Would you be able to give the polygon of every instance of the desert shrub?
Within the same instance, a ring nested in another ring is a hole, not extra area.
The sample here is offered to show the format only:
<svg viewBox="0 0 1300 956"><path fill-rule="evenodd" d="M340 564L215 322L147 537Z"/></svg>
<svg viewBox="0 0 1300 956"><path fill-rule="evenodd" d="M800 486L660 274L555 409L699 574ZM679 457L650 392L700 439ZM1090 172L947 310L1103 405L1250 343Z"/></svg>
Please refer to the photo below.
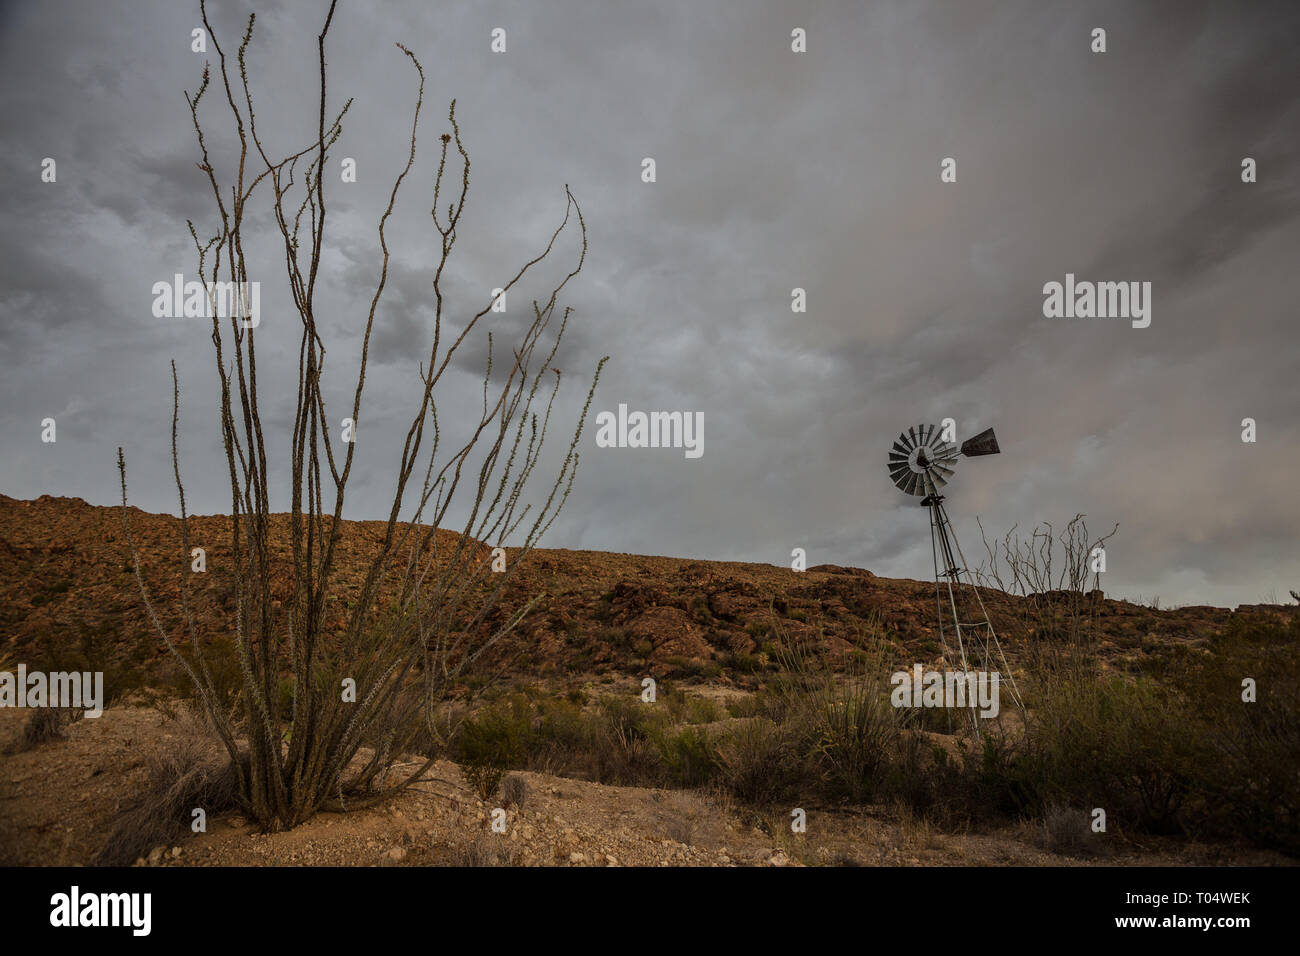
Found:
<svg viewBox="0 0 1300 956"><path fill-rule="evenodd" d="M770 716L791 725L798 738L800 752L820 773L827 795L862 802L874 796L883 782L883 773L894 747L903 718L889 701L884 644L872 621L865 639L845 663L844 673L838 675L820 643L790 641L777 629L782 641L773 647L778 673L765 690L765 709Z"/></svg>
<svg viewBox="0 0 1300 956"><path fill-rule="evenodd" d="M454 742L454 754L467 781L482 800L487 801L494 797L506 772L521 762L528 751L533 733L530 702L525 695L516 693L501 701L495 702L461 724Z"/></svg>
<svg viewBox="0 0 1300 956"><path fill-rule="evenodd" d="M1199 746L1188 730L1194 719L1177 693L1148 679L1128 680L1113 676L1090 680L1063 679L1055 682L1029 720L1029 734L1034 750L1026 762L1034 766L1041 783L1035 798L1042 807L1052 802L1101 806L1111 818L1150 832L1169 832L1177 826L1179 812L1195 777ZM1031 775L1020 774L1021 783Z"/></svg>
<svg viewBox="0 0 1300 956"><path fill-rule="evenodd" d="M696 813L688 811L681 811L668 817L663 821L665 833L670 840L683 845L693 845L699 826L699 819Z"/></svg>
<svg viewBox="0 0 1300 956"><path fill-rule="evenodd" d="M708 626L713 622L714 616L709 606L707 596L702 593L698 593L691 599L688 609L693 619L701 625Z"/></svg>
<svg viewBox="0 0 1300 956"><path fill-rule="evenodd" d="M517 767L562 775L577 775L603 783L656 785L697 778L707 765L697 742L669 732L674 725L666 708L642 702L637 696L603 695L585 709L565 697L542 697L532 700L517 693L486 706L477 713L462 720L452 740L451 753L467 772L479 773L475 768L493 766L506 770ZM665 764L665 754L671 760L671 768Z"/></svg>
<svg viewBox="0 0 1300 956"><path fill-rule="evenodd" d="M485 802L490 801L495 797L507 769L489 757L478 757L461 763L462 772L473 791Z"/></svg>
<svg viewBox="0 0 1300 956"><path fill-rule="evenodd" d="M110 822L108 838L93 859L97 865L127 866L157 846L169 844L189 834L195 808L203 809L208 818L235 808L241 803L236 770L201 719L184 709L169 728L172 732L147 759L148 779L143 791L135 802Z"/></svg>
<svg viewBox="0 0 1300 956"><path fill-rule="evenodd" d="M725 715L722 707L713 699L692 694L689 699L686 710L685 720L692 724L701 724L712 723L722 720Z"/></svg>
<svg viewBox="0 0 1300 956"><path fill-rule="evenodd" d="M513 862L510 848L500 840L483 835L468 837L453 845L451 852L451 865L461 867L498 867L511 866Z"/></svg>
<svg viewBox="0 0 1300 956"><path fill-rule="evenodd" d="M565 700L574 705L580 707L586 704L588 697L587 692L581 688L572 688L565 693Z"/></svg>
<svg viewBox="0 0 1300 956"><path fill-rule="evenodd" d="M672 721L679 723L709 723L722 719L722 709L715 701L686 691L674 684L663 681L659 685L657 705L663 707Z"/></svg>
<svg viewBox="0 0 1300 956"><path fill-rule="evenodd" d="M964 777L963 798L971 801L973 818L987 819L998 816L1019 816L1043 805L1042 762L1033 742L1020 735L1012 735L993 725L987 728L976 743L969 744L964 740L958 743ZM968 756L966 752L968 745L975 756Z"/></svg>
<svg viewBox="0 0 1300 956"><path fill-rule="evenodd" d="M954 808L970 806L964 798L966 789L960 761L951 758L943 747L932 743L925 733L915 730L904 730L897 738L883 780L884 791L896 805L907 807L913 813L936 822L951 823Z"/></svg>
<svg viewBox="0 0 1300 956"><path fill-rule="evenodd" d="M66 727L81 716L81 712L63 708L40 707L32 709L24 724L21 736L8 752L15 753L33 749L41 745L62 737Z"/></svg>
<svg viewBox="0 0 1300 956"><path fill-rule="evenodd" d="M106 708L127 696L145 690L148 677L147 661L152 653L148 639L123 640L112 619L95 623L77 617L67 624L39 632L34 649L37 653L28 664L28 671L102 674L102 698L99 706ZM84 708L32 708L24 725L21 736L10 748L10 752L28 750L62 737L69 726L84 717ZM84 699L94 689L83 685L83 704L90 702ZM3 668L12 671L14 665Z"/></svg>
<svg viewBox="0 0 1300 956"><path fill-rule="evenodd" d="M1260 616L1235 618L1204 650L1162 654L1151 674L1134 679L1116 675L1099 676L1087 660L1075 659L1038 673L1023 734L1003 733L991 724L978 743L962 737L953 756L931 747L914 730L902 734L886 772L886 791L899 802L945 824L981 818L1032 814L1043 821L1046 842L1076 852L1052 834L1066 826L1061 808L1106 809L1111 826L1158 833L1185 831L1206 838L1245 839L1293 854L1300 853L1300 776L1295 755L1300 752L1300 717L1293 702L1300 698L1300 658L1293 652L1300 635L1300 621ZM1241 700L1243 677L1256 677L1261 692L1253 704Z"/></svg>
<svg viewBox="0 0 1300 956"><path fill-rule="evenodd" d="M1039 764L1028 762L1023 742L990 728L977 740L964 736L958 739L952 753L919 730L905 730L899 733L882 774L881 794L925 820L946 829L1019 815L1036 804L1037 790L1033 783Z"/></svg>
<svg viewBox="0 0 1300 956"><path fill-rule="evenodd" d="M741 720L723 736L718 745L717 754L720 783L739 800L756 807L768 806L792 793L805 778L806 769L793 734L788 726L763 717Z"/></svg>
<svg viewBox="0 0 1300 956"><path fill-rule="evenodd" d="M1097 573L1091 570L1091 556L1095 548L1102 547L1118 532L1118 523L1107 534L1094 538L1088 529L1085 514L1076 514L1059 533L1049 521L1035 527L1026 540L1012 527L1003 538L990 541L979 524L987 559L974 574L982 586L1004 592L1011 597L1008 608L1015 620L1015 629L1025 638L1022 655L1040 672L1074 669L1088 664L1094 657L1098 637L1096 620L1102 597Z"/></svg>
<svg viewBox="0 0 1300 956"><path fill-rule="evenodd" d="M543 700L535 703L534 729L530 738L526 764L532 768L539 760L581 749L586 732L583 706L570 697L562 700Z"/></svg>
<svg viewBox="0 0 1300 956"><path fill-rule="evenodd" d="M613 605L614 591L607 591L600 595L593 609L593 618L599 622L608 623L614 618ZM626 633L620 630L616 634L620 639ZM610 632L605 632L604 637L612 643L610 639Z"/></svg>
<svg viewBox="0 0 1300 956"><path fill-rule="evenodd" d="M664 710L672 721L679 722L685 720L689 701L689 695L675 684L665 680L660 680L657 685L656 706Z"/></svg>
<svg viewBox="0 0 1300 956"><path fill-rule="evenodd" d="M745 674L752 673L759 668L759 661L755 656L745 652L736 652L729 655L727 659L727 668Z"/></svg>
<svg viewBox="0 0 1300 956"><path fill-rule="evenodd" d="M521 810L526 802L528 791L527 782L521 777L513 774L505 778L503 789L503 798L506 806Z"/></svg>
<svg viewBox="0 0 1300 956"><path fill-rule="evenodd" d="M203 648L212 683L211 695L215 706L228 714L235 714L242 689L242 676L235 638L227 634L218 634L205 639ZM179 699L188 703L201 704L201 695L196 685L175 658L169 657L164 664L159 687L167 697L154 703L170 717L175 715L171 708L171 699ZM241 721L236 729L244 729Z"/></svg>
<svg viewBox="0 0 1300 956"><path fill-rule="evenodd" d="M1092 832L1090 814L1084 809L1053 804L1044 809L1042 823L1045 849L1055 854L1074 856L1090 855L1095 852L1097 835Z"/></svg>
<svg viewBox="0 0 1300 956"><path fill-rule="evenodd" d="M1197 721L1195 732L1205 744L1205 756L1198 768L1195 824L1209 835L1243 836L1255 843L1300 857L1300 686L1300 617L1283 620L1261 616L1257 618L1237 617L1211 641L1208 653L1190 663L1180 680ZM1248 703L1242 700L1244 678L1256 680L1257 700Z"/></svg>
<svg viewBox="0 0 1300 956"><path fill-rule="evenodd" d="M811 736L811 749L824 771L830 794L834 796L845 796L857 803L873 797L881 784L881 774L897 735L897 715L872 679L855 678L812 699L806 715L806 728Z"/></svg>
<svg viewBox="0 0 1300 956"><path fill-rule="evenodd" d="M661 734L656 741L660 760L671 782L681 787L691 788L705 785L715 776L718 766L717 752L709 733L697 727L687 727L677 731Z"/></svg>
<svg viewBox="0 0 1300 956"><path fill-rule="evenodd" d="M667 722L668 716L665 711L643 702L638 697L622 696L606 696L599 699L584 723L583 745L586 768L591 778L600 782L627 785L656 782L659 775L658 751L653 742L656 735Z"/></svg>
<svg viewBox="0 0 1300 956"><path fill-rule="evenodd" d="M603 697L598 700L596 710L597 718L596 725L625 745L647 739L651 736L656 726L662 724L669 715L642 701L639 697L621 695Z"/></svg>
<svg viewBox="0 0 1300 956"><path fill-rule="evenodd" d="M745 694L747 695L732 698L726 702L726 713L733 718L746 718L760 715L763 711L763 699L757 694Z"/></svg>
<svg viewBox="0 0 1300 956"><path fill-rule="evenodd" d="M142 634L130 639L121 633L120 624L111 618L100 621L88 621L78 616L67 623L39 631L32 648L35 654L28 662L28 671L56 672L103 673L101 706L107 707L131 695L145 690L150 678L149 665L153 656L153 646L148 634ZM79 714L65 714L65 718L79 719Z"/></svg>

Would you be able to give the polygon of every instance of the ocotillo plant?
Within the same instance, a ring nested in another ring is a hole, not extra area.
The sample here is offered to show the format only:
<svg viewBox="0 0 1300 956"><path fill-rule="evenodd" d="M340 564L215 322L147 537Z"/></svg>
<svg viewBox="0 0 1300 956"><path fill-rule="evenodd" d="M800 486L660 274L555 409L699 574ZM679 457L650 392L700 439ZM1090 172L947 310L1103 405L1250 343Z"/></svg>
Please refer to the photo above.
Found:
<svg viewBox="0 0 1300 956"><path fill-rule="evenodd" d="M291 557L279 567L271 545L272 505L286 490L271 486L259 397L255 323L212 317L213 356L220 382L220 420L231 491L230 539L235 607L231 623L243 681L233 714L220 704L183 574L178 625L167 626L148 597L127 518L125 462L119 449L124 522L143 599L154 627L189 675L237 771L245 810L268 830L295 826L323 807L354 808L409 787L434 761L390 780L390 772L421 721L432 731L436 706L465 672L517 625L536 599L505 615L497 607L507 583L568 498L578 463L577 443L605 359L598 364L559 473L532 505L525 492L540 457L561 377L552 364L570 315L566 307L552 331L559 294L582 266L587 251L583 213L566 185L566 214L540 255L521 266L502 288L507 292L548 255L572 217L581 232L581 254L545 302L533 301L531 323L513 346L509 366L494 373L490 335L481 406L466 443L443 450L438 418L440 384L454 355L492 306L491 301L444 341L444 271L455 246L470 184L470 166L452 100L433 187L433 220L441 251L432 267L433 318L384 531L340 632L328 624L341 522L357 441L340 450L330 439L321 384L326 362L315 298L328 222L324 170L351 100L327 123L325 45L336 6L333 0L318 38L319 108L310 144L273 161L258 126L245 60L256 18L251 15L231 68L201 2L202 21L218 57L218 91L239 145L237 161L219 164L209 146L199 111L215 75L208 65L196 94L186 96L219 223L205 243L188 222L204 282L246 283L250 269L244 239L250 202L268 202L283 246L284 265L301 327L293 426L287 452L291 467L288 518ZM420 78L407 155L377 226L381 268L369 306L351 411L352 423L360 421L371 335L388 277L390 255L384 231L415 158L425 78L415 54L398 44ZM172 448L184 555L189 553L190 537L176 436L180 392L173 363ZM435 534L456 499L469 516L450 546ZM483 551L515 541L506 571L491 574ZM401 515L421 463L421 488L408 518ZM462 166L457 189L448 164ZM459 194L444 206L443 187ZM339 687L353 680L352 699Z"/></svg>

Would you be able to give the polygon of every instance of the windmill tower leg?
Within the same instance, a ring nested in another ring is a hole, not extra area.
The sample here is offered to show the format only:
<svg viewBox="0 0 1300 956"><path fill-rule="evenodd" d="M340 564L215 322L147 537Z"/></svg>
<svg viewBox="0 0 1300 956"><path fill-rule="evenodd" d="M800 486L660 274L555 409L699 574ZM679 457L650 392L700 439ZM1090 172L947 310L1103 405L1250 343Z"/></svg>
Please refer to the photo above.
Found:
<svg viewBox="0 0 1300 956"><path fill-rule="evenodd" d="M1014 679L972 574L966 567L959 543L943 506L943 496L935 493L926 496L921 503L929 508L936 584L936 601L939 618L940 640L946 666L963 674L972 673L972 666L987 673L997 671L1001 681L1008 681L1016 706L1023 707ZM972 728L977 740L980 735L980 720L975 700L967 699Z"/></svg>

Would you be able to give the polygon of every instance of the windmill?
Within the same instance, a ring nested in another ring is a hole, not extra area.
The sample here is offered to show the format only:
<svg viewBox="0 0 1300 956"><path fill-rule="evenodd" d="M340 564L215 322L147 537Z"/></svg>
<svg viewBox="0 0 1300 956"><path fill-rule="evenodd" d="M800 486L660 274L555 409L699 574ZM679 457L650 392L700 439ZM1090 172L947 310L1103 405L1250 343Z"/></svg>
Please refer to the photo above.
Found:
<svg viewBox="0 0 1300 956"><path fill-rule="evenodd" d="M910 495L923 496L920 504L929 508L940 641L946 668L964 674L974 671L998 671L1000 680L1009 686L1016 706L1024 707L972 572L968 569L957 538L947 514L940 491L952 479L959 456L976 457L1001 453L993 428L964 441L960 447L944 439L942 430L933 424L908 427L894 442L889 457L889 474L898 488ZM973 701L969 703L975 734L979 736L979 721Z"/></svg>

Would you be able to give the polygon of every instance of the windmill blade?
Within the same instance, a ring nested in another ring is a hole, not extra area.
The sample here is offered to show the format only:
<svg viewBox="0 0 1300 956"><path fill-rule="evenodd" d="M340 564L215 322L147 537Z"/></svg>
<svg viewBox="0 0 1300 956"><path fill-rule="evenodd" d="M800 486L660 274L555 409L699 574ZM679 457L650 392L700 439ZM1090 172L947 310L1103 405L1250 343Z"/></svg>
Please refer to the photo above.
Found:
<svg viewBox="0 0 1300 956"><path fill-rule="evenodd" d="M993 429L989 428L964 442L961 447L961 453L968 457L972 457L996 454L1001 452Z"/></svg>
<svg viewBox="0 0 1300 956"><path fill-rule="evenodd" d="M935 495L951 481L955 472L955 465L961 456L973 457L1001 453L993 428L987 429L959 445L942 437L942 431L938 425L931 423L922 423L908 428L899 434L891 446L887 466L891 479L900 490L911 495Z"/></svg>

